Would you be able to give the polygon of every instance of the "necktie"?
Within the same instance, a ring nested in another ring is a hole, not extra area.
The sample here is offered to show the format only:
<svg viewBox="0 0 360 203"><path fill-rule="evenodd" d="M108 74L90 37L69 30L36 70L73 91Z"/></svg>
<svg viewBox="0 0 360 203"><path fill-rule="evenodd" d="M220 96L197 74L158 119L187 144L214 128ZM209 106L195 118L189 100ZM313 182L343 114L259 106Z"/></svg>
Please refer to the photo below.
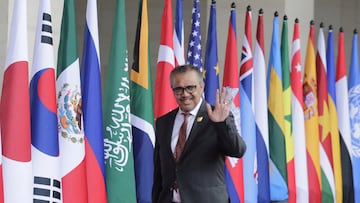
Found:
<svg viewBox="0 0 360 203"><path fill-rule="evenodd" d="M182 113L184 117L184 120L181 126L179 131L179 135L177 143L175 147L174 156L176 161L178 161L180 157L184 147L186 140L186 136L187 124L188 120L187 120L190 114L188 113Z"/></svg>

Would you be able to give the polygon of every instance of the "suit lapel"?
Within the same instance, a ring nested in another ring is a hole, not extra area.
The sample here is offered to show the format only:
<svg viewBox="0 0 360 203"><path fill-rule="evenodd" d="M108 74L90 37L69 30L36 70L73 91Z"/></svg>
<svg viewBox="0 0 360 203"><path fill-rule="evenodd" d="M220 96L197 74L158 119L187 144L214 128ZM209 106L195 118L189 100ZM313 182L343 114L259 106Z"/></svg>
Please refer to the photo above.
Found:
<svg viewBox="0 0 360 203"><path fill-rule="evenodd" d="M167 148L168 152L168 153L173 154L172 150L171 149L171 145L172 133L175 120L176 115L178 111L178 109L172 111L167 120L166 127L167 128L165 132L170 132L165 137L167 145L166 143ZM172 156L172 159L175 163L175 159L174 156Z"/></svg>

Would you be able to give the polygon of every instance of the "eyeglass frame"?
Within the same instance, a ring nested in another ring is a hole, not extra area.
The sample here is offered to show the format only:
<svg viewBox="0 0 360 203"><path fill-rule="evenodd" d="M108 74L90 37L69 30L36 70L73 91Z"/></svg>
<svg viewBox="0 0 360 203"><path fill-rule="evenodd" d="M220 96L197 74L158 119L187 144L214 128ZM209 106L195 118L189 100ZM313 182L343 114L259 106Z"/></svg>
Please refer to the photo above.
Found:
<svg viewBox="0 0 360 203"><path fill-rule="evenodd" d="M199 85L189 85L182 87L180 86L172 88L173 93L176 95L180 95L184 93L185 91L190 94L195 92L198 86Z"/></svg>

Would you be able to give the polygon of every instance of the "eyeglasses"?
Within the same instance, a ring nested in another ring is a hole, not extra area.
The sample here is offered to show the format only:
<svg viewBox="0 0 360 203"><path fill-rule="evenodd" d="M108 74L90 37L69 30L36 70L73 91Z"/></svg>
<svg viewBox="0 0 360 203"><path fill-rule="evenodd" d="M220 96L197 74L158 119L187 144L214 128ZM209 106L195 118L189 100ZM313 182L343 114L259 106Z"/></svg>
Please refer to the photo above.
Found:
<svg viewBox="0 0 360 203"><path fill-rule="evenodd" d="M197 86L198 85L187 85L189 86L181 87L176 87L172 88L172 89L174 93L174 94L179 95L184 93L185 90L188 93L192 93L196 90Z"/></svg>

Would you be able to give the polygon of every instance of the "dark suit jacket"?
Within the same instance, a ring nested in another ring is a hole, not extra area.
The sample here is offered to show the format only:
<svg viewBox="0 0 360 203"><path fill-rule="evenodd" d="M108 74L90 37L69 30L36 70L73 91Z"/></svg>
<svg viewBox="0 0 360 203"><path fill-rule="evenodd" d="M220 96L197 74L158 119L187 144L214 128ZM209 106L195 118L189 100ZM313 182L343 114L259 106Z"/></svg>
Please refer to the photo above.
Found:
<svg viewBox="0 0 360 203"><path fill-rule="evenodd" d="M225 156L240 157L244 154L246 147L236 128L232 114L223 122L215 123L209 119L204 100L196 116L190 133L179 161L176 163L171 148L171 139L174 122L178 109L174 110L156 120L156 140L154 156L154 181L152 193L152 199L153 203L168 203L172 202L173 189L175 180L177 181L180 192L182 203L224 203L229 201L225 180L224 170L225 164Z"/></svg>

